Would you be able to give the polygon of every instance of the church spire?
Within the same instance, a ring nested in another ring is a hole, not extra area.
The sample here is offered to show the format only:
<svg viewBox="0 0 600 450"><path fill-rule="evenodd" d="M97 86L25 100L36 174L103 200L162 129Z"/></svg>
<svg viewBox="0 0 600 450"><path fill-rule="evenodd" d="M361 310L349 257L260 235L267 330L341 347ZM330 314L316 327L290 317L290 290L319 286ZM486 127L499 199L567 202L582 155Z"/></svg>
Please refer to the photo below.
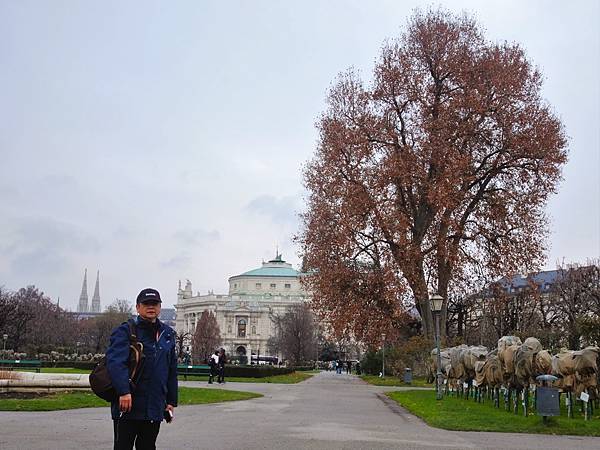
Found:
<svg viewBox="0 0 600 450"><path fill-rule="evenodd" d="M99 285L99 269L97 272L97 278L96 280L94 292L92 300L92 305L91 312L95 312L99 313L101 308L100 302Z"/></svg>
<svg viewBox="0 0 600 450"><path fill-rule="evenodd" d="M85 269L84 276L81 293L80 295L78 307L78 312L88 312L88 305L87 282L87 269Z"/></svg>

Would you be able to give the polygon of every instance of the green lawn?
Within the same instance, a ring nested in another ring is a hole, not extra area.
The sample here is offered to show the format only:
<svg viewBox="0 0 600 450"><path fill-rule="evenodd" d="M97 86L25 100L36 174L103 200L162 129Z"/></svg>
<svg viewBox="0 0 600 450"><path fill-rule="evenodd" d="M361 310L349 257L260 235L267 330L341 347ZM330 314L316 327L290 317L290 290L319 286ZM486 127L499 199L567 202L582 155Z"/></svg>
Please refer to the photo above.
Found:
<svg viewBox="0 0 600 450"><path fill-rule="evenodd" d="M226 381L233 382L256 383L266 383L289 384L293 384L301 382L311 377L320 371L302 371L289 374L260 378L236 377L230 377L226 378ZM89 374L90 370L70 368L42 368L42 373L52 373ZM208 381L208 376L188 376L186 381ZM177 377L180 381L184 381L184 377L182 376Z"/></svg>
<svg viewBox="0 0 600 450"><path fill-rule="evenodd" d="M19 399L0 397L0 411L48 411L94 407L108 407L110 404L99 398L92 393L87 391L72 391L52 394L44 397L29 399ZM263 396L260 394L248 392L201 388L193 388L179 387L179 405L186 405L212 403L241 400L245 400Z"/></svg>
<svg viewBox="0 0 600 450"><path fill-rule="evenodd" d="M90 370L83 369L69 368L42 368L40 373L57 373L78 374L88 374L92 371Z"/></svg>
<svg viewBox="0 0 600 450"><path fill-rule="evenodd" d="M532 412L526 417L509 412L504 410L502 399L500 409L494 408L491 400L487 400L482 405L471 400L467 400L451 397L446 397L440 401L435 401L435 393L431 391L415 391L390 392L387 395L412 413L420 417L431 426L450 430L531 433L575 435L600 436L600 416L597 410L591 421L584 421L583 417L579 412L579 405L576 406L576 417L572 419L567 418L563 400L561 402L562 416L549 418L549 425L544 425L541 417Z"/></svg>
<svg viewBox="0 0 600 450"><path fill-rule="evenodd" d="M381 377L374 375L361 375L360 378L370 384L380 386L397 386L428 387L433 387L433 384L427 384L424 377L414 377L411 384L405 384L400 378L391 376Z"/></svg>
<svg viewBox="0 0 600 450"><path fill-rule="evenodd" d="M260 378L240 377L226 377L224 381L228 382L259 383L293 384L301 382L313 376L313 373L301 372L292 372L294 373ZM201 381L208 382L208 376L188 376L186 381ZM178 376L179 381L185 381L184 376Z"/></svg>

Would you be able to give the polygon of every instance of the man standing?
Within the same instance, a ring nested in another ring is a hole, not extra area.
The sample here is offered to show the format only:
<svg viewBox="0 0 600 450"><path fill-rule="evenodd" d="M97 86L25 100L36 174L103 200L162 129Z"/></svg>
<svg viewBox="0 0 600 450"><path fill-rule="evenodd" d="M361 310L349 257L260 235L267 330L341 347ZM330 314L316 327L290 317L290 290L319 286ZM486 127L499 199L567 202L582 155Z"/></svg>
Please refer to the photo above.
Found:
<svg viewBox="0 0 600 450"><path fill-rule="evenodd" d="M178 393L177 370L174 330L158 320L161 307L160 293L156 289L147 288L140 292L136 301L137 318L136 325L137 340L143 344L144 361L134 390L130 382L128 369L130 336L128 323L123 323L112 332L109 347L106 354L107 366L113 384L119 397L112 402L111 412L114 423L114 450L132 450L134 443L137 450L155 450L161 420L166 417L169 422L177 403Z"/></svg>
<svg viewBox="0 0 600 450"><path fill-rule="evenodd" d="M213 384L213 378L218 374L218 370L219 358L218 351L215 351L211 356L208 361L209 365L209 377L208 384Z"/></svg>
<svg viewBox="0 0 600 450"><path fill-rule="evenodd" d="M224 375L225 371L226 357L224 348L221 348L219 353L218 360L218 383L220 384L224 383Z"/></svg>

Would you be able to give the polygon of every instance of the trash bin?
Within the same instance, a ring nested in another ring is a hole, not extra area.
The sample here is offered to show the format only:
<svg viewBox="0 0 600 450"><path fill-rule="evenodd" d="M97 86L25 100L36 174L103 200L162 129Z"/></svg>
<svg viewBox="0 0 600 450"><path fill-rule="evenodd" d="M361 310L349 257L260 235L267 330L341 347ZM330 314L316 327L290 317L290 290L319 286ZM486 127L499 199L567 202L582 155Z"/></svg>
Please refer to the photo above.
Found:
<svg viewBox="0 0 600 450"><path fill-rule="evenodd" d="M536 397L537 415L544 416L560 416L559 396L559 392L557 388L547 387L540 387L542 386L536 388Z"/></svg>
<svg viewBox="0 0 600 450"><path fill-rule="evenodd" d="M543 417L543 422L547 424L547 417L560 415L560 400L558 388L548 387L558 378L551 375L543 375L536 377L537 381L545 385L536 387L536 407L537 415Z"/></svg>
<svg viewBox="0 0 600 450"><path fill-rule="evenodd" d="M412 382L412 369L410 368L406 368L405 367L403 380L405 384L411 384Z"/></svg>

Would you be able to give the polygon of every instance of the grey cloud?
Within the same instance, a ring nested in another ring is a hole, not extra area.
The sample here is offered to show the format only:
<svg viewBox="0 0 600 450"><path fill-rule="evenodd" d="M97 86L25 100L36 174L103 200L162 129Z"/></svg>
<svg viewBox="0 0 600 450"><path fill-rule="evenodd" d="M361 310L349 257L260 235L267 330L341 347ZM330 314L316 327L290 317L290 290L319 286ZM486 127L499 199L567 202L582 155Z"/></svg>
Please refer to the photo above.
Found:
<svg viewBox="0 0 600 450"><path fill-rule="evenodd" d="M11 246L14 252L21 248L31 248L49 251L74 251L82 253L97 251L100 246L96 238L89 234L84 230L75 225L45 217L34 217L30 218L21 218L16 221L13 232L14 239Z"/></svg>
<svg viewBox="0 0 600 450"><path fill-rule="evenodd" d="M274 223L281 224L297 224L298 220L298 211L300 208L300 198L296 196L287 196L279 198L269 195L263 195L253 199L245 208L246 211L251 213L268 216Z"/></svg>
<svg viewBox="0 0 600 450"><path fill-rule="evenodd" d="M50 186L55 189L77 190L81 190L81 185L74 177L64 174L51 174L49 175L45 175L40 179L38 184L43 187L47 187Z"/></svg>
<svg viewBox="0 0 600 450"><path fill-rule="evenodd" d="M0 184L0 198L10 200L17 200L20 196L20 191L14 186L12 186L8 184Z"/></svg>
<svg viewBox="0 0 600 450"><path fill-rule="evenodd" d="M112 234L114 238L118 239L127 240L133 238L137 233L131 228L129 228L124 226L120 226L114 230Z"/></svg>
<svg viewBox="0 0 600 450"><path fill-rule="evenodd" d="M171 258L165 261L160 262L160 267L164 269L183 269L189 266L191 262L191 258L187 253L182 253Z"/></svg>
<svg viewBox="0 0 600 450"><path fill-rule="evenodd" d="M41 248L17 254L12 260L10 264L12 270L16 273L24 273L31 277L41 275L52 275L62 273L65 268L69 265L68 260L65 256L55 252L49 252Z"/></svg>
<svg viewBox="0 0 600 450"><path fill-rule="evenodd" d="M177 231L173 234L173 238L174 238L179 242L187 246L192 245L198 245L204 242L211 241L215 241L220 239L220 233L215 230L209 231L198 229L185 229Z"/></svg>
<svg viewBox="0 0 600 450"><path fill-rule="evenodd" d="M8 248L11 253L17 253L34 249L44 250L49 252L64 251L74 251L82 253L87 253L99 250L100 246L98 240L76 225L60 221L47 217L27 217L17 219L13 222L11 242L8 243Z"/></svg>
<svg viewBox="0 0 600 450"><path fill-rule="evenodd" d="M1 250L11 269L15 273L34 275L45 275L61 273L69 264L70 259L73 254L88 254L97 251L100 247L98 241L89 234L75 225L44 217L35 217L31 218L20 218L6 224L2 236Z"/></svg>

